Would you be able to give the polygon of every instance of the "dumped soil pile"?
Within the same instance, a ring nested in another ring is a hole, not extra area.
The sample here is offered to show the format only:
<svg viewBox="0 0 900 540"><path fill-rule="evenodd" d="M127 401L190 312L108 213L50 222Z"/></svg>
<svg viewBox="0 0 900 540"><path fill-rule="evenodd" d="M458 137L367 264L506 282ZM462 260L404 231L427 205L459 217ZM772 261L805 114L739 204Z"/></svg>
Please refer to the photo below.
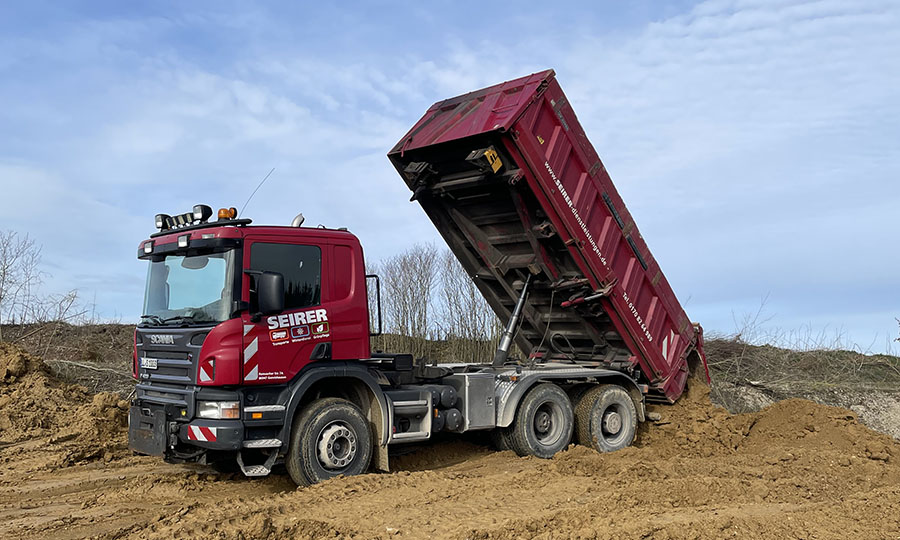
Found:
<svg viewBox="0 0 900 540"><path fill-rule="evenodd" d="M837 452L847 454L890 456L899 451L900 446L890 439L863 426L855 413L849 410L817 404L806 400L792 399L777 402L756 413L732 415L720 407L711 406L709 399L709 387L695 384L675 406L651 406L651 410L661 413L663 420L656 424L645 425L636 446L645 447L661 458L691 453L700 457L714 457L721 454L767 454L774 443L780 449L795 449L799 451Z"/></svg>
<svg viewBox="0 0 900 540"><path fill-rule="evenodd" d="M496 452L472 439L432 445L391 460L395 472L336 479L306 489L295 489L284 474L257 480L213 472L206 467L168 465L159 460L113 451L104 459L66 460L68 448L47 436L58 426L74 435L73 444L85 437L109 437L114 449L125 444L124 432L90 432L87 425L115 425L120 404L109 396L86 402L82 391L59 385L35 367L2 386L2 397L19 388L45 392L32 406L50 410L29 412L46 424L2 432L7 445L0 453L0 537L71 538L90 536L101 538L446 538L450 539L581 538L897 538L900 534L900 443L860 425L853 412L795 399L777 403L757 413L734 415L710 404L706 387L695 387L675 406L653 406L663 419L642 429L634 447L612 454L600 454L575 445L551 460L518 457L510 452ZM27 413L23 408L10 415L10 400L0 407L4 419ZM24 438L10 446L10 432Z"/></svg>
<svg viewBox="0 0 900 540"><path fill-rule="evenodd" d="M127 421L127 403L116 394L108 393L91 394L83 387L63 382L51 375L41 360L9 344L0 343L0 447L6 447L2 459L8 462L14 460L17 448L42 440L49 449L59 450L48 452L46 463L31 462L31 467L44 468L67 466L87 460L104 459L108 461L120 456L127 450L124 438Z"/></svg>
<svg viewBox="0 0 900 540"><path fill-rule="evenodd" d="M711 399L734 413L754 412L777 401L795 398L809 399L818 403L850 409L858 413L861 421L866 425L900 440L900 357L881 354L864 354L852 350L830 349L794 350L766 345L754 345L734 339L707 339L705 347L714 382Z"/></svg>

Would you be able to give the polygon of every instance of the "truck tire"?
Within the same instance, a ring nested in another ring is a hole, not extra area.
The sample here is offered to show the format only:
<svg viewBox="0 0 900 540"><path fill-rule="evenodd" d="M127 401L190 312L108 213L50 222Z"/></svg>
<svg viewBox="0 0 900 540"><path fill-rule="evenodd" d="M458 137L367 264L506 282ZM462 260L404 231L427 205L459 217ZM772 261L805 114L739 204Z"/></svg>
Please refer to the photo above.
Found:
<svg viewBox="0 0 900 540"><path fill-rule="evenodd" d="M520 456L533 456L547 459L566 448L572 437L574 422L574 415L572 405L566 393L557 385L550 383L542 383L531 389L520 402L515 418L506 437L511 448Z"/></svg>
<svg viewBox="0 0 900 540"><path fill-rule="evenodd" d="M592 447L599 452L612 452L627 447L633 442L637 425L637 415L634 403L628 391L619 385L608 384L595 387L582 395L575 408L575 416L576 436L579 444Z"/></svg>
<svg viewBox="0 0 900 540"><path fill-rule="evenodd" d="M339 475L351 476L363 473L368 469L372 453L372 437L368 422L358 407L347 400L336 398L323 398L313 402L303 409L293 426L285 465L292 480L299 486L308 486Z"/></svg>

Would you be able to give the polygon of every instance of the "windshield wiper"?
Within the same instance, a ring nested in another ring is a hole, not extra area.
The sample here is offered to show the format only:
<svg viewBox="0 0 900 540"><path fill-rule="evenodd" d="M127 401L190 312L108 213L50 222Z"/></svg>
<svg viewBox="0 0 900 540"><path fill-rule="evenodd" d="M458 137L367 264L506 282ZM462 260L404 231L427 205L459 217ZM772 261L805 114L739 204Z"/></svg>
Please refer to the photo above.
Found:
<svg viewBox="0 0 900 540"><path fill-rule="evenodd" d="M144 314L140 316L142 322L146 320L154 324L159 325L163 324L163 319L157 315L153 314Z"/></svg>
<svg viewBox="0 0 900 540"><path fill-rule="evenodd" d="M170 317L164 319L160 319L160 324L167 324L170 322L179 322L183 324L186 323L190 324L195 322L193 316L189 315L178 315Z"/></svg>
<svg viewBox="0 0 900 540"><path fill-rule="evenodd" d="M195 315L180 315L164 318L154 314L141 315L142 322L147 322L155 326L159 326L166 325L170 323L183 324L189 324L210 322L214 322L213 320L201 319L195 319Z"/></svg>

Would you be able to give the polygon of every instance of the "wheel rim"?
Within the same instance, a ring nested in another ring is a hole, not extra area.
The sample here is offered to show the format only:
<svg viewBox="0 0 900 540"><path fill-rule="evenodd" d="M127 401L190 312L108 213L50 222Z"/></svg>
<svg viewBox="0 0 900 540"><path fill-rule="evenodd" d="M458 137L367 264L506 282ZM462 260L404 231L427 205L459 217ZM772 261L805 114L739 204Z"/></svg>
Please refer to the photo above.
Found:
<svg viewBox="0 0 900 540"><path fill-rule="evenodd" d="M616 411L609 409L604 416L603 421L603 429L608 433L612 435L616 435L620 432L622 425L621 415Z"/></svg>
<svg viewBox="0 0 900 540"><path fill-rule="evenodd" d="M533 425L534 434L539 444L546 446L551 446L557 443L563 434L565 424L563 412L562 408L555 402L548 401L541 404L537 409L534 416Z"/></svg>
<svg viewBox="0 0 900 540"><path fill-rule="evenodd" d="M317 459L324 468L331 470L346 468L355 459L358 449L357 438L353 429L347 423L336 421L325 426L321 431L317 439Z"/></svg>
<svg viewBox="0 0 900 540"><path fill-rule="evenodd" d="M617 445L624 439L628 431L625 427L625 412L623 408L620 404L611 404L603 410L600 421L600 434L604 441L611 445Z"/></svg>

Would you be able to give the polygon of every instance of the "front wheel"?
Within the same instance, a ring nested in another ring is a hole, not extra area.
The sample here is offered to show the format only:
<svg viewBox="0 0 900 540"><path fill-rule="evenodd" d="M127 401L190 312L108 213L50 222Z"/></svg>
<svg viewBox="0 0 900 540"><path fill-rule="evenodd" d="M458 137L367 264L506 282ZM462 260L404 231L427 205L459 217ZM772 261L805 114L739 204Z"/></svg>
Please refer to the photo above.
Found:
<svg viewBox="0 0 900 540"><path fill-rule="evenodd" d="M308 486L339 475L351 476L363 473L368 469L372 453L371 431L367 421L358 407L349 401L336 398L325 398L310 403L300 414L293 427L285 465L292 480L299 486Z"/></svg>
<svg viewBox="0 0 900 540"><path fill-rule="evenodd" d="M576 434L579 444L592 447L599 452L612 452L629 446L634 439L637 425L637 415L635 405L628 391L619 385L605 384L594 388L583 394L577 403L575 410Z"/></svg>
<svg viewBox="0 0 900 540"><path fill-rule="evenodd" d="M565 449L572 437L574 420L572 405L566 393L557 385L550 383L542 383L530 390L522 400L511 428L506 434L509 446L520 456L532 455L541 458L550 458L558 452Z"/></svg>

